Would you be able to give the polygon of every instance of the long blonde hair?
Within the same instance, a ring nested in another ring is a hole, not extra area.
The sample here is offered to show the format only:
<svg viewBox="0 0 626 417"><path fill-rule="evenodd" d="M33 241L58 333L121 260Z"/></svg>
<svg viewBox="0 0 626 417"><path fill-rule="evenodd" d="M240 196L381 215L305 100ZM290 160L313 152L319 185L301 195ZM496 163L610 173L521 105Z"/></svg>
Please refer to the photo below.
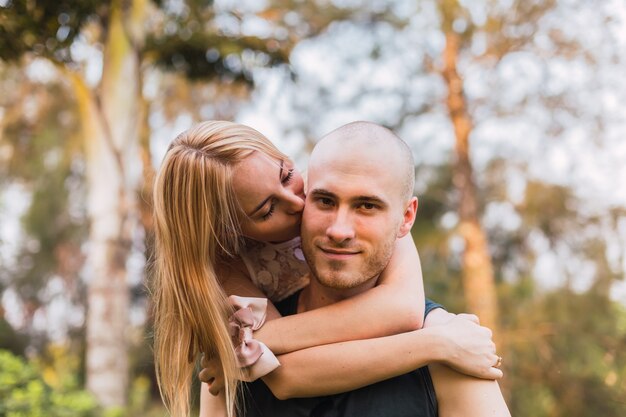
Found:
<svg viewBox="0 0 626 417"><path fill-rule="evenodd" d="M156 179L154 189L155 249L155 271L152 289L154 305L154 350L157 379L163 401L173 417L187 417L190 412L190 389L198 353L218 355L223 368L228 416L234 415L238 381L241 377L227 326L227 320L231 310L216 273L216 264L227 261L238 254L242 242L239 221L240 208L232 185L233 167L257 150L277 160L287 159L266 137L250 127L224 121L209 121L200 123L179 135L169 146Z"/></svg>

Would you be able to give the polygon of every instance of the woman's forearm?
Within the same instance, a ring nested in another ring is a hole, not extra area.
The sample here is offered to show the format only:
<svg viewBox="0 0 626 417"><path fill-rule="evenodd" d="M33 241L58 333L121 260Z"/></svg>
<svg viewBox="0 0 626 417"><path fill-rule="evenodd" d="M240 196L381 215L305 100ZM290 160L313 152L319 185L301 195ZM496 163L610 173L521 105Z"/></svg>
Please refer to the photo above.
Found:
<svg viewBox="0 0 626 417"><path fill-rule="evenodd" d="M409 303L405 303L394 288L379 285L356 297L350 298L326 307L266 322L263 328L255 333L255 338L262 340L275 354L282 354L315 346L338 342L379 337L400 333L417 329L423 312L423 305L419 307L409 307Z"/></svg>
<svg viewBox="0 0 626 417"><path fill-rule="evenodd" d="M278 399L298 397L307 397L327 395L353 390L383 380L407 373L431 362L441 361L438 352L443 342L437 339L437 333L427 329L374 339L352 341L314 347L279 356L281 367L262 379Z"/></svg>
<svg viewBox="0 0 626 417"><path fill-rule="evenodd" d="M438 362L449 366L462 373L486 379L496 379L502 376L501 370L493 367L497 360L490 330L464 318L455 315L448 323L419 330L380 338L352 341L314 347L279 356L282 365L262 379L279 399L325 395L353 390L363 386L401 375L431 363Z"/></svg>

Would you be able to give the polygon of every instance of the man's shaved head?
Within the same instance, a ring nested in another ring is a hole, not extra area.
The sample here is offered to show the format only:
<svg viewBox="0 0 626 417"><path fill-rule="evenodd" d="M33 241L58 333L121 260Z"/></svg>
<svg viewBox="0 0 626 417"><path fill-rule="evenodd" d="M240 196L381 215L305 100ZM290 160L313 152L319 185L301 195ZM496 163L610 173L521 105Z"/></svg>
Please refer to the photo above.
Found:
<svg viewBox="0 0 626 417"><path fill-rule="evenodd" d="M361 291L374 283L391 258L397 240L407 235L412 227L417 209L417 198L413 197L414 167L410 150L404 142L388 129L377 124L365 122L354 122L341 127L326 135L316 146L312 153L308 170L308 188L301 232L303 250L315 281L327 288Z"/></svg>
<svg viewBox="0 0 626 417"><path fill-rule="evenodd" d="M413 194L415 177L413 156L411 150L405 142L390 130L376 123L361 121L356 121L337 128L323 137L317 144L311 155L309 166L309 173L319 163L323 164L322 158L330 154L340 155L345 154L363 153L363 157L370 156L376 158L381 164L385 164L391 169L395 169L397 173L396 179L401 182L402 199L409 199Z"/></svg>

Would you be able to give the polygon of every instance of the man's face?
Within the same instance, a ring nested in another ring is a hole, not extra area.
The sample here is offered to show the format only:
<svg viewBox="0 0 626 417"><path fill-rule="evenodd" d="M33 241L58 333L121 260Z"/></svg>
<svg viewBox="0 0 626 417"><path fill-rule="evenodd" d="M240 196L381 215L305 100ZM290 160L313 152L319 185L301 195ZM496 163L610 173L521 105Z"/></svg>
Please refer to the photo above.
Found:
<svg viewBox="0 0 626 417"><path fill-rule="evenodd" d="M402 181L398 180L393 167L383 163L379 152L365 149L352 152L335 153L326 158L321 158L308 169L308 191L303 215L302 236L303 251L313 274L322 285L337 289L354 288L378 277L389 261L403 220L407 203L402 195Z"/></svg>

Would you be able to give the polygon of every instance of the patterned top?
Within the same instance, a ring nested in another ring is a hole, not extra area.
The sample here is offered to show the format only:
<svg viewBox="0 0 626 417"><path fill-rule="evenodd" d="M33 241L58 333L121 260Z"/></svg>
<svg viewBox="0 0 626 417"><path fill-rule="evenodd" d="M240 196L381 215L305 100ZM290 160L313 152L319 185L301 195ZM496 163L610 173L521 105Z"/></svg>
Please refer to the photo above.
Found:
<svg viewBox="0 0 626 417"><path fill-rule="evenodd" d="M264 292L267 297L274 302L283 300L309 284L308 269L301 247L301 240L299 236L291 240L277 244L249 241L241 256L253 283Z"/></svg>

